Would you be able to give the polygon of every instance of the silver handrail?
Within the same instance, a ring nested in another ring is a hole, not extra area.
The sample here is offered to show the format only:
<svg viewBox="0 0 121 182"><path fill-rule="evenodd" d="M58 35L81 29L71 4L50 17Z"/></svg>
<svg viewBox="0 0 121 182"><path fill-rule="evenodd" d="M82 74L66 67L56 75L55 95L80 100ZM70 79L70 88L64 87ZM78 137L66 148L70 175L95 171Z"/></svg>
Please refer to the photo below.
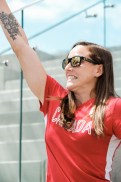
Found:
<svg viewBox="0 0 121 182"><path fill-rule="evenodd" d="M45 0L37 0L29 4L27 4L27 5L16 10L11 13L15 13L23 10L36 4Z"/></svg>

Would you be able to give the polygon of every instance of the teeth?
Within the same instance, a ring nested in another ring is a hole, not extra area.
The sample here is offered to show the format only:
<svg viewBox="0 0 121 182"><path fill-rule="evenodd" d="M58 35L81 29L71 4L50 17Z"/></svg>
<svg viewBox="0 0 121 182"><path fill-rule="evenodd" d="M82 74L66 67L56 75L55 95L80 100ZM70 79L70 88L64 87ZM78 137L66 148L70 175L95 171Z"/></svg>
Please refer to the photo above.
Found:
<svg viewBox="0 0 121 182"><path fill-rule="evenodd" d="M70 75L69 77L68 75L68 79L77 79L77 77L75 76Z"/></svg>

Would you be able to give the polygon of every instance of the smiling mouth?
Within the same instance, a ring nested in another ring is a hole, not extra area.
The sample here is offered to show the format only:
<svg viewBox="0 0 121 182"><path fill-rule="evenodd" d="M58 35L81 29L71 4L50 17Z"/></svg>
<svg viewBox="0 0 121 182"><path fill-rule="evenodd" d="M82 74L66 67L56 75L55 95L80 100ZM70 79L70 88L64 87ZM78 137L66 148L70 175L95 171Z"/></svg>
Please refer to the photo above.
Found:
<svg viewBox="0 0 121 182"><path fill-rule="evenodd" d="M74 76L71 75L67 77L67 80L73 80L78 79L76 78L78 77Z"/></svg>

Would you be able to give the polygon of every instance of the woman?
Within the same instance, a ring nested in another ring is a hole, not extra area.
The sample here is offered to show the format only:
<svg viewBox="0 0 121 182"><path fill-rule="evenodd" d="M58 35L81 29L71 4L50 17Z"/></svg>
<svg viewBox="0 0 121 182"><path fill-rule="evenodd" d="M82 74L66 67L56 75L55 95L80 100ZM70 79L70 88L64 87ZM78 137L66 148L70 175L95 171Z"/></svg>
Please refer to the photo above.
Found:
<svg viewBox="0 0 121 182"><path fill-rule="evenodd" d="M26 79L30 88L40 101L40 109L46 117L47 121L46 132L45 136L48 160L47 171L47 182L106 182L111 180L110 175L113 157L116 150L120 144L121 134L121 117L120 113L121 105L121 99L116 96L114 89L113 66L111 53L107 50L99 45L87 42L80 42L74 45L72 49L69 53L66 59L63 60L62 65L66 75L67 80L66 89L64 88L56 81L48 75L47 75L36 54L29 46L25 34L11 13L9 8L4 0L0 1L0 16L1 24L6 36L19 60Z"/></svg>
<svg viewBox="0 0 121 182"><path fill-rule="evenodd" d="M45 101L41 108L45 115L47 114L48 117L46 133L46 139L48 158L48 181L57 181L58 177L60 181L83 182L97 182L110 181L110 175L113 157L116 150L120 143L121 135L121 117L120 113L121 105L121 99L116 96L114 90L112 58L111 53L102 47L92 43L84 42L80 42L74 45L67 58L63 62L63 67L65 70L67 81L67 85L66 83L67 91L48 75L45 92ZM46 100L52 96L63 98L62 101L58 100L52 101ZM56 168L57 173L53 173Z"/></svg>

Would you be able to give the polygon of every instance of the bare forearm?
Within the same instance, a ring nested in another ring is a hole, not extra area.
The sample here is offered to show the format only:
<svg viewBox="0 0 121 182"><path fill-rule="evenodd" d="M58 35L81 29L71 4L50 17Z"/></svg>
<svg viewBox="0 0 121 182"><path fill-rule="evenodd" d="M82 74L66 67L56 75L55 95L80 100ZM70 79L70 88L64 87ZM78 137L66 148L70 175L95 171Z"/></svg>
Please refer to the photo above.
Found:
<svg viewBox="0 0 121 182"><path fill-rule="evenodd" d="M13 49L17 48L17 43L15 45L15 40L18 41L17 40L20 36L22 40L23 39L25 42L26 43L28 44L28 42L25 34L18 22L14 16L11 12L11 11L7 4L5 0L0 0L0 23L7 38L11 45Z"/></svg>
<svg viewBox="0 0 121 182"><path fill-rule="evenodd" d="M44 92L46 80L46 73L37 55L29 45L25 34L21 27L14 16L12 14L5 0L0 0L0 22L6 37L11 45L13 50L18 58L19 61L21 65L25 77L27 81L29 86L35 95L43 102Z"/></svg>

